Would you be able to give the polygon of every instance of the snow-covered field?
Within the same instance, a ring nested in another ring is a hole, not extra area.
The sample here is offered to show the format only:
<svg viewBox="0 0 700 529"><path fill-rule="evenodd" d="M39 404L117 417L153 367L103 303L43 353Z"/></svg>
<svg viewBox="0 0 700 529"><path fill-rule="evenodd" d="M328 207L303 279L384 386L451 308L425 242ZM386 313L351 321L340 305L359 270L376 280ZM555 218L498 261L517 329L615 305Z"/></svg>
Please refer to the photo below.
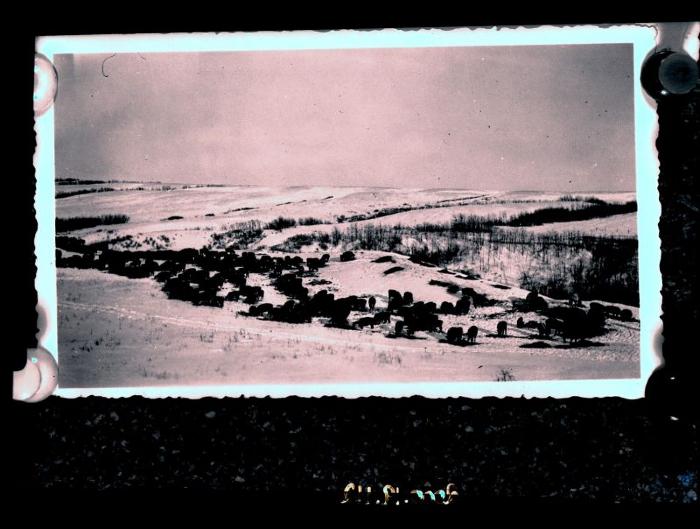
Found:
<svg viewBox="0 0 700 529"><path fill-rule="evenodd" d="M512 193L456 190L367 188L343 187L314 187L278 188L239 186L211 187L177 187L163 192L160 185L152 192L153 184L143 184L144 190L135 190L136 184L105 184L121 190L72 196L56 200L56 214L58 218L119 214L127 214L130 220L129 224L100 227L74 232L90 242L130 235L138 240L163 234L171 238L171 248L200 247L208 243L212 232L223 231L233 224L250 220L268 222L279 216L297 219L311 216L329 224L299 227L288 233L268 233L276 238L264 241L263 246L268 246L291 235L313 231L330 231L339 216L371 215L388 208L417 208L388 215L362 220L357 224L403 225L448 222L457 214L480 215L511 215L547 207L576 207L579 203L559 201L564 193L552 194L516 192ZM611 202L635 199L629 193L609 194L600 194ZM56 186L60 190L67 188L75 190L77 186ZM617 227L611 224L610 228L616 234ZM174 216L183 218L173 220L165 220Z"/></svg>
<svg viewBox="0 0 700 529"><path fill-rule="evenodd" d="M355 261L340 262L341 248L329 247L330 262L313 277L303 279L311 294L324 288L338 297L353 295L376 296L378 310L386 306L388 289L412 292L416 300L454 303L459 296L429 281L443 281L470 288L496 302L493 306L473 308L466 316L442 315L443 327L477 325L479 334L476 345L461 347L440 342L440 333L417 332L414 339L388 337L389 325L357 330L328 327L316 318L311 324L292 324L239 315L250 306L237 302L226 302L223 308L199 306L168 298L154 279L129 279L101 271L66 268L58 268L60 386L65 387L103 387L163 385L362 382L495 381L505 370L517 380L632 378L639 376L639 328L637 308L615 305L632 310L634 321L607 320L606 334L595 339L601 346L570 348L520 348L522 344L536 340L536 330L516 328L512 300L524 299L528 292L517 286L516 275L538 263L523 253L506 249L495 255L482 256L481 268L492 268L494 272L472 280L460 277L455 266L450 274L409 261L407 257L393 253L394 263L372 263L386 252L357 251ZM546 207L578 207L578 202L560 201L562 194L334 187L263 188L230 186L162 189L153 184L104 184L120 190L76 195L56 200L57 218L127 214L129 223L78 230L67 234L90 243L130 235L146 250L150 247L145 238L167 235L170 249L199 248L211 243L211 235L243 221L258 220L263 224L279 217L319 219L323 224L264 231L262 238L248 249L261 252L298 234L346 229L350 224L391 226L449 222L454 215L510 215ZM634 213L574 223L555 223L526 229L536 231L578 231L593 235L636 236ZM262 301L281 305L287 298L275 290L266 276L252 274L249 283L262 286L266 294ZM634 199L634 194L593 194L611 203ZM508 337L496 337L496 324L503 319L509 323ZM317 245L301 248L301 257L318 256ZM57 191L78 190L80 186L57 186ZM338 221L355 215L362 219L352 223ZM542 320L535 312L524 315L526 319ZM398 266L402 269L387 275L387 269ZM560 339L552 339L551 345L563 345ZM364 315L354 312L350 322ZM390 208L400 210L382 215ZM183 219L164 220L175 215Z"/></svg>

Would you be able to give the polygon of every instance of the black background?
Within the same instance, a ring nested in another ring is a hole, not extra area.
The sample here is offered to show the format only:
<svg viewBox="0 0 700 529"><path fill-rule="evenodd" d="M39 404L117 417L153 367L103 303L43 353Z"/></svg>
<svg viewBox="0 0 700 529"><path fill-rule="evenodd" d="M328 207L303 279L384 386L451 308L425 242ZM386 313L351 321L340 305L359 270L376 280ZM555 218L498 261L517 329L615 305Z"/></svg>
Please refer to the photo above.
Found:
<svg viewBox="0 0 700 529"><path fill-rule="evenodd" d="M91 491L104 491L126 509L152 501L167 504L168 511L195 514L233 504L261 506L261 513L272 510L267 506L300 507L309 515L320 506L339 505L344 485L350 480L379 485L389 482L412 488L438 488L453 480L461 490L461 509L480 510L497 520L505 515L491 505L542 506L617 503L697 503L697 428L695 419L698 343L697 263L698 233L698 90L686 96L668 96L659 101L659 139L663 294L665 367L651 377L645 399L446 399L221 399L50 399L34 404L11 402L11 370L21 368L36 331L33 244L35 225L33 206L33 113L31 103L34 35L57 34L264 30L607 23L693 20L683 13L636 12L633 16L605 11L583 13L505 11L494 14L407 12L385 16L355 8L330 14L318 10L313 16L270 8L263 14L199 12L173 7L152 15L114 3L93 8L73 17L66 9L40 10L26 18L5 54L14 62L5 84L11 88L5 107L11 117L4 135L10 142L6 187L6 256L5 322L8 347L3 388L10 409L3 435L11 444L6 465L11 494L34 505L49 498L79 502L81 511L98 500ZM194 492L180 502L175 491L185 487Z"/></svg>

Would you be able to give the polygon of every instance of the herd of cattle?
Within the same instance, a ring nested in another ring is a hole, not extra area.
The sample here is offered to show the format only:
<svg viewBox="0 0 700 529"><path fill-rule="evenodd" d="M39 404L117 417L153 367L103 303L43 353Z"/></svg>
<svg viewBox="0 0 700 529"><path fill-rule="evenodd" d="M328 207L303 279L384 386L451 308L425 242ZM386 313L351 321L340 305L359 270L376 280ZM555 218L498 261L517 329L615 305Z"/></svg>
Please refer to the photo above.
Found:
<svg viewBox="0 0 700 529"><path fill-rule="evenodd" d="M475 343L480 329L474 325L465 330L457 325L444 330L441 315L467 315L472 306L488 305L493 302L469 288L461 288L461 296L455 303L443 302L439 306L433 302L415 301L411 292L388 291L386 307L379 308L375 297L348 296L337 298L325 289L312 294L303 284L303 278L316 275L318 269L326 266L330 259L329 254L303 259L299 256L273 256L248 252L237 253L231 249L223 251L201 249L130 251L114 251L103 245L87 245L76 239L68 247L81 252L66 256L57 249L57 267L92 268L132 278L152 277L162 285L162 289L169 298L206 306L223 307L225 301L240 301L251 306L243 315L290 323L309 323L315 318L324 318L328 326L355 329L382 327L389 330L389 337L413 337L417 331L439 334L447 344L464 345ZM514 302L514 311L535 312L546 319L540 321L518 318L516 326L522 329L535 329L539 338L558 335L573 342L604 333L605 318L631 319L631 312L592 302L588 311L576 306L549 308L545 300L533 291L526 300ZM259 286L249 284L249 274L267 275L276 290L288 298L284 304L261 303L265 291ZM505 337L508 333L507 321L498 321L496 337ZM350 322L351 313L365 313ZM344 256L343 261L351 260Z"/></svg>

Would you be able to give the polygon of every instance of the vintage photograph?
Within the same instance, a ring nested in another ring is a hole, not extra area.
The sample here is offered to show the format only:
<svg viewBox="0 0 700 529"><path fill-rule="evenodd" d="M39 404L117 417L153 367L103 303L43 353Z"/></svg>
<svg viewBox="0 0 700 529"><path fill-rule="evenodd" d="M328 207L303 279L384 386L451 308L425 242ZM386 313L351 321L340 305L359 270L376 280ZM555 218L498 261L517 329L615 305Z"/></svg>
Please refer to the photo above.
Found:
<svg viewBox="0 0 700 529"><path fill-rule="evenodd" d="M635 102L638 87L632 43L579 44L97 53L62 53L52 56L59 81L54 108L55 249L59 388L78 388L234 385L407 384L406 394L420 394L420 384L638 379L640 375L640 290Z"/></svg>

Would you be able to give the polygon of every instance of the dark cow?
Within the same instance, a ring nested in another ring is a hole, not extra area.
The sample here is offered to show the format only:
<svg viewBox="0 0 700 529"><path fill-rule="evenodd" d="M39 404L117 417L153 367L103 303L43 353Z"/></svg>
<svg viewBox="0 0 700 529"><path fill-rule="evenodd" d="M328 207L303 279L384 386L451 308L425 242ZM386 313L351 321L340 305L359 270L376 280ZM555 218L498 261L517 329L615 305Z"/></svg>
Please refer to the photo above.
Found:
<svg viewBox="0 0 700 529"><path fill-rule="evenodd" d="M165 271L178 272L184 270L184 264L169 260L165 260L160 266L160 270Z"/></svg>
<svg viewBox="0 0 700 529"><path fill-rule="evenodd" d="M298 324L311 322L312 318L308 302L304 301L299 301L289 300L278 310L276 315L281 321Z"/></svg>
<svg viewBox="0 0 700 529"><path fill-rule="evenodd" d="M446 338L448 343L454 344L458 344L462 342L463 336L463 327L450 327L447 332Z"/></svg>
<svg viewBox="0 0 700 529"><path fill-rule="evenodd" d="M241 287L246 285L246 280L247 274L244 270L240 269L229 269L221 273L224 279L236 287Z"/></svg>
<svg viewBox="0 0 700 529"><path fill-rule="evenodd" d="M239 290L233 290L226 294L225 299L227 301L239 301L240 297L241 294Z"/></svg>
<svg viewBox="0 0 700 529"><path fill-rule="evenodd" d="M523 328L525 327L525 323L522 317L518 317L516 324L517 328Z"/></svg>
<svg viewBox="0 0 700 529"><path fill-rule="evenodd" d="M391 289L388 292L388 309L391 311L403 306L403 299L402 294L395 290Z"/></svg>
<svg viewBox="0 0 700 529"><path fill-rule="evenodd" d="M301 300L306 300L308 296L308 289L302 285L302 278L298 277L294 272L282 275L273 282L273 284L278 291L292 298L295 298Z"/></svg>
<svg viewBox="0 0 700 529"><path fill-rule="evenodd" d="M530 310L544 310L548 308L548 304L539 294L538 289L533 289L527 296L525 301Z"/></svg>
<svg viewBox="0 0 700 529"><path fill-rule="evenodd" d="M472 343L472 344L476 342L476 338L478 334L478 329L476 326L472 326L468 329L467 334L467 343Z"/></svg>
<svg viewBox="0 0 700 529"><path fill-rule="evenodd" d="M348 327L347 319L351 311L351 306L345 301L341 299L337 300L334 300L331 310L330 316L331 324L335 326L342 327Z"/></svg>
<svg viewBox="0 0 700 529"><path fill-rule="evenodd" d="M182 280L188 282L194 282L198 283L204 281L208 278L208 272L204 270L200 270L192 268L188 268L183 271L178 277Z"/></svg>
<svg viewBox="0 0 700 529"><path fill-rule="evenodd" d="M259 259L257 263L257 272L270 272L274 267L275 263L274 259L270 256L266 254L262 254Z"/></svg>
<svg viewBox="0 0 700 529"><path fill-rule="evenodd" d="M419 305L417 304L412 307L403 307L400 315L403 316L406 325L416 331L420 330L425 331L432 331L436 332L442 330L442 320L439 320L436 314L429 311L425 308L427 304Z"/></svg>
<svg viewBox="0 0 700 529"><path fill-rule="evenodd" d="M157 273L154 277L155 280L159 282L164 282L171 278L172 274L170 271L164 270L162 271Z"/></svg>
<svg viewBox="0 0 700 529"><path fill-rule="evenodd" d="M391 313L387 311L380 311L374 316L374 320L376 324L387 323L389 323L391 318Z"/></svg>
<svg viewBox="0 0 700 529"><path fill-rule="evenodd" d="M373 296L371 296L368 301L369 310L373 312L376 305L376 298Z"/></svg>
<svg viewBox="0 0 700 529"><path fill-rule="evenodd" d="M400 307L395 311L398 315L404 318L419 314L426 314L430 311L426 310L425 303L421 301L419 301L409 307L405 306Z"/></svg>
<svg viewBox="0 0 700 529"><path fill-rule="evenodd" d="M308 268L310 272L314 272L316 271L324 265L320 259L312 257L308 257L306 261L307 265Z"/></svg>
<svg viewBox="0 0 700 529"><path fill-rule="evenodd" d="M326 290L322 290L314 294L309 303L311 309L314 314L323 316L330 317L332 312L334 300L334 294L329 294Z"/></svg>
<svg viewBox="0 0 700 529"><path fill-rule="evenodd" d="M406 291L403 295L403 304L406 305L412 305L414 300L413 295L410 291Z"/></svg>
<svg viewBox="0 0 700 529"><path fill-rule="evenodd" d="M353 327L357 327L362 328L369 326L373 329L375 324L375 319L372 317L363 317L353 322Z"/></svg>
<svg viewBox="0 0 700 529"><path fill-rule="evenodd" d="M162 288L168 297L168 298L194 302L195 301L196 293L189 283L178 278L171 278L165 282Z"/></svg>
<svg viewBox="0 0 700 529"><path fill-rule="evenodd" d="M499 337L503 337L507 336L507 322L505 321L499 321L497 325L497 333Z"/></svg>
<svg viewBox="0 0 700 529"><path fill-rule="evenodd" d="M366 311L366 300L355 295L351 295L343 298L339 298L335 301L342 303L346 303L349 306L351 310L360 311Z"/></svg>
<svg viewBox="0 0 700 529"><path fill-rule="evenodd" d="M590 328L589 327L587 314L583 309L573 308L575 309L570 309L564 320L563 331L563 337L566 342L567 338L571 343L574 343L582 340L589 335Z"/></svg>
<svg viewBox="0 0 700 529"><path fill-rule="evenodd" d="M440 312L443 314L454 314L455 312L455 308L453 304L449 302L445 301L441 303L440 308Z"/></svg>
<svg viewBox="0 0 700 529"><path fill-rule="evenodd" d="M250 304L254 304L259 302L264 296L264 291L261 287L255 286L247 286L241 288L239 292L239 296L244 298L244 303Z"/></svg>
<svg viewBox="0 0 700 529"><path fill-rule="evenodd" d="M367 310L367 299L363 298L358 298L356 297L353 304L353 310L362 312L366 312Z"/></svg>
<svg viewBox="0 0 700 529"><path fill-rule="evenodd" d="M455 304L455 311L454 309L455 314L468 314L471 307L470 297L464 296L458 300Z"/></svg>
<svg viewBox="0 0 700 529"><path fill-rule="evenodd" d="M604 309L602 304L594 302L592 302L589 309L588 314L588 322L591 329L591 334L600 334L604 332L605 324L606 321Z"/></svg>
<svg viewBox="0 0 700 529"><path fill-rule="evenodd" d="M581 306L581 302L579 297L578 294L574 293L569 297L568 303L570 307L579 307Z"/></svg>
<svg viewBox="0 0 700 529"><path fill-rule="evenodd" d="M563 325L563 321L555 318L548 318L545 323L548 330L549 335L554 334L562 335L564 326Z"/></svg>
<svg viewBox="0 0 700 529"><path fill-rule="evenodd" d="M251 306L248 313L252 316L262 316L266 314L270 314L274 307L271 303L263 303L263 304Z"/></svg>
<svg viewBox="0 0 700 529"><path fill-rule="evenodd" d="M213 307L222 308L224 304L224 296L219 296L214 293L204 292L199 292L194 302L195 305L211 306Z"/></svg>
<svg viewBox="0 0 700 529"><path fill-rule="evenodd" d="M474 307L490 306L494 304L494 300L489 299L486 295L476 292L473 288L469 287L465 287L461 289L462 297L466 297L471 298L472 303Z"/></svg>
<svg viewBox="0 0 700 529"><path fill-rule="evenodd" d="M178 251L178 260L183 263L188 263L193 264L196 258L197 258L198 254L197 250L192 248L186 248Z"/></svg>

